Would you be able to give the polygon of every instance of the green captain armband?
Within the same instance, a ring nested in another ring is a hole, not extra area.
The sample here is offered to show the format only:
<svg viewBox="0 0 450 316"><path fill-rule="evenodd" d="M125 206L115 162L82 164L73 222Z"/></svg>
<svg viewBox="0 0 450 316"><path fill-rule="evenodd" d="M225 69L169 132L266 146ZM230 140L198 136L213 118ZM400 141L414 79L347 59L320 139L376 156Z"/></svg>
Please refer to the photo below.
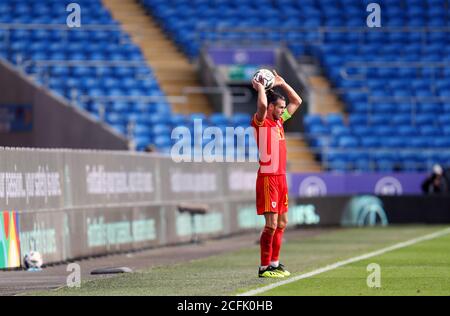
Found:
<svg viewBox="0 0 450 316"><path fill-rule="evenodd" d="M291 116L287 110L286 108L285 110L281 116L281 117L283 120L283 122L285 122L291 118Z"/></svg>

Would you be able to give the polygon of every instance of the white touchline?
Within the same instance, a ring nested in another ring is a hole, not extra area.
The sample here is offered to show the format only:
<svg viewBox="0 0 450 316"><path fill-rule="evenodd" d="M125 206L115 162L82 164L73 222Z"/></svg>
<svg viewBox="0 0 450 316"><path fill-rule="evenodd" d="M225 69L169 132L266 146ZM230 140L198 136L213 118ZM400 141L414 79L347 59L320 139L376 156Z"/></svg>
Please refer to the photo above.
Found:
<svg viewBox="0 0 450 316"><path fill-rule="evenodd" d="M342 261L337 262L307 273L296 276L287 280L278 282L253 290L243 293L237 295L240 296L250 296L259 294L268 291L277 287L291 283L296 281L314 276L325 272L330 271L345 265L370 258L376 256L395 250L409 246L424 241L440 237L446 235L450 233L450 227L443 230L416 238L403 242L372 252L359 256L355 257Z"/></svg>

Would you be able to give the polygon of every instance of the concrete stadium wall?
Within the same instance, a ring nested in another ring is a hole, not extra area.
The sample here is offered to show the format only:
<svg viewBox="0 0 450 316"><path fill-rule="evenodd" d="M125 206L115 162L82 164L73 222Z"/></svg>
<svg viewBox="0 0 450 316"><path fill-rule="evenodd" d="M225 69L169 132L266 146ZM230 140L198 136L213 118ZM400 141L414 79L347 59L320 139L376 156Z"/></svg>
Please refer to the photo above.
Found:
<svg viewBox="0 0 450 316"><path fill-rule="evenodd" d="M8 62L0 59L0 105L32 105L32 132L0 132L0 146L10 146L50 148L71 148L94 149L123 150L128 149L128 142L126 138L120 135L107 125L93 120L87 113L70 105L63 99L52 94L45 88L39 86L24 74L19 72Z"/></svg>
<svg viewBox="0 0 450 316"><path fill-rule="evenodd" d="M36 250L42 253L46 263L142 248L188 242L193 238L203 239L228 235L254 228L254 190L257 166L253 163L175 163L170 158L150 154L113 151L100 151L0 148L0 259L0 268L19 267L21 255L31 250ZM206 208L208 213L192 215L178 211L179 207Z"/></svg>

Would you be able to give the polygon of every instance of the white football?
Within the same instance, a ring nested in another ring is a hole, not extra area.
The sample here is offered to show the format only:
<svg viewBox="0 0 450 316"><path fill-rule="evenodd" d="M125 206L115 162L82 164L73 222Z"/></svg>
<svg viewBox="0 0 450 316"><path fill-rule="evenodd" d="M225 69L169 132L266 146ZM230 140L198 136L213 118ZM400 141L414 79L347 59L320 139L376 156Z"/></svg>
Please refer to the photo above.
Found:
<svg viewBox="0 0 450 316"><path fill-rule="evenodd" d="M257 81L261 82L264 86L266 90L271 89L273 86L275 81L275 77L273 73L269 70L265 69L259 69L255 74L253 78Z"/></svg>
<svg viewBox="0 0 450 316"><path fill-rule="evenodd" d="M27 270L31 268L38 269L40 269L41 268L43 264L43 260L41 254L37 251L31 251L28 253L26 253L23 259L23 262L24 266Z"/></svg>

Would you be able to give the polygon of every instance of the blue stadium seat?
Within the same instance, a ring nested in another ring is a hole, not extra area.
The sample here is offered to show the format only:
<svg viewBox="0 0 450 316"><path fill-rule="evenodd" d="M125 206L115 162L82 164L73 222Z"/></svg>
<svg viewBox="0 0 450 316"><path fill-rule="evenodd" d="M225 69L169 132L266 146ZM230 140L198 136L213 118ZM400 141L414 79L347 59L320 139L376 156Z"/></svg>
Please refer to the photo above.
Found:
<svg viewBox="0 0 450 316"><path fill-rule="evenodd" d="M158 147L167 147L171 145L172 144L172 140L171 140L170 136L160 135L159 136L155 136L155 137L153 140L154 144Z"/></svg>
<svg viewBox="0 0 450 316"><path fill-rule="evenodd" d="M331 134L336 137L343 136L351 136L351 132L350 128L345 126L340 125L336 125L332 127L331 128Z"/></svg>
<svg viewBox="0 0 450 316"><path fill-rule="evenodd" d="M214 113L216 114L212 114L209 118L209 122L212 124L210 125L224 125L228 124L228 119L224 114L220 113Z"/></svg>
<svg viewBox="0 0 450 316"><path fill-rule="evenodd" d="M323 125L313 125L308 128L307 129L309 134L312 135L324 135L329 134L330 130L329 128Z"/></svg>
<svg viewBox="0 0 450 316"><path fill-rule="evenodd" d="M134 127L134 134L138 136L147 136L151 135L151 130L149 126L147 125L136 124Z"/></svg>
<svg viewBox="0 0 450 316"><path fill-rule="evenodd" d="M331 171L343 173L349 170L350 168L349 162L345 160L333 160L335 161L330 161L328 165Z"/></svg>
<svg viewBox="0 0 450 316"><path fill-rule="evenodd" d="M405 147L405 138L401 137L388 137L390 138L386 138L383 142L383 145L386 147L396 149L403 147Z"/></svg>
<svg viewBox="0 0 450 316"><path fill-rule="evenodd" d="M352 127L352 134L356 136L363 137L372 135L372 128L368 126L364 125L360 126L361 125L357 125Z"/></svg>
<svg viewBox="0 0 450 316"><path fill-rule="evenodd" d="M114 113L108 113L106 116L106 121L111 124L114 125L120 125L125 123L125 119L122 115L112 112Z"/></svg>
<svg viewBox="0 0 450 316"><path fill-rule="evenodd" d="M369 119L367 115L368 114L351 114L349 117L349 124L352 126L357 125L361 126L362 125L368 125L368 121Z"/></svg>
<svg viewBox="0 0 450 316"><path fill-rule="evenodd" d="M371 128L372 132L372 135L376 136L385 137L391 137L397 134L397 129L394 127L389 126L385 126L381 123L383 122L381 121ZM385 123L388 119L387 117L383 116L384 120Z"/></svg>
<svg viewBox="0 0 450 316"><path fill-rule="evenodd" d="M128 110L129 106L126 102L123 102L117 101L112 103L111 109L116 112L123 112Z"/></svg>
<svg viewBox="0 0 450 316"><path fill-rule="evenodd" d="M439 124L444 127L445 127L450 125L450 113L446 114L438 116L437 121L438 119Z"/></svg>
<svg viewBox="0 0 450 316"><path fill-rule="evenodd" d="M412 118L411 114L397 114L399 115L395 115L391 116L391 124L394 126L399 126L404 125L402 126L412 125L413 116Z"/></svg>
<svg viewBox="0 0 450 316"><path fill-rule="evenodd" d="M326 124L331 127L334 126L342 126L344 125L344 121L342 115L338 114L328 114L328 115L324 117L325 124Z"/></svg>
<svg viewBox="0 0 450 316"><path fill-rule="evenodd" d="M390 172L394 171L395 167L395 162L391 160L386 159L388 160L381 159L376 161L376 167L378 171L383 172Z"/></svg>
<svg viewBox="0 0 450 316"><path fill-rule="evenodd" d="M231 117L230 122L233 126L242 126L246 127L250 126L251 120L251 115L244 113L236 113Z"/></svg>
<svg viewBox="0 0 450 316"><path fill-rule="evenodd" d="M450 125L446 125L448 126L444 126L442 127L443 135L445 135L446 137L450 136Z"/></svg>
<svg viewBox="0 0 450 316"><path fill-rule="evenodd" d="M369 150L372 148L377 148L381 146L382 144L382 143L379 137L375 137L371 136L373 137L365 137L361 138L360 143L361 147Z"/></svg>
<svg viewBox="0 0 450 316"><path fill-rule="evenodd" d="M374 171L375 168L373 164L370 160L366 159L361 159L354 161L353 165L355 169L355 171L360 172L370 172Z"/></svg>
<svg viewBox="0 0 450 316"><path fill-rule="evenodd" d="M316 115L307 114L304 118L304 124L307 126L318 125L322 125L324 124L320 115Z"/></svg>
<svg viewBox="0 0 450 316"><path fill-rule="evenodd" d="M428 125L424 125L419 128L420 134L423 136L439 136L441 133L440 129L436 128L438 127Z"/></svg>
<svg viewBox="0 0 450 316"><path fill-rule="evenodd" d="M405 137L414 136L418 134L418 133L417 129L415 127L408 125L405 126L403 125L399 126L398 126L397 130L397 134L400 136L407 136Z"/></svg>
<svg viewBox="0 0 450 316"><path fill-rule="evenodd" d="M433 139L432 147L443 149L448 148L450 148L450 138L448 137L441 137L443 136L434 138Z"/></svg>
<svg viewBox="0 0 450 316"><path fill-rule="evenodd" d="M413 138L407 138L406 141L407 145L411 148L422 149L428 147L429 143L428 143L426 138L420 137L415 137Z"/></svg>
<svg viewBox="0 0 450 316"><path fill-rule="evenodd" d="M414 120L416 124L420 126L421 124L422 126L429 125L427 126L433 125L436 121L436 116L432 114L419 114L415 116Z"/></svg>
<svg viewBox="0 0 450 316"><path fill-rule="evenodd" d="M358 138L350 136L342 136L339 138L338 145L339 147L346 148L355 148L359 146L359 142Z"/></svg>
<svg viewBox="0 0 450 316"><path fill-rule="evenodd" d="M143 150L150 144L151 140L152 139L148 136L136 136L134 139L136 146L137 150Z"/></svg>
<svg viewBox="0 0 450 316"><path fill-rule="evenodd" d="M151 127L151 130L154 135L171 135L171 129L168 125L164 124L158 124Z"/></svg>
<svg viewBox="0 0 450 316"><path fill-rule="evenodd" d="M171 117L170 115L169 121L172 126L172 127L183 126L187 126L187 121L185 116L181 115L172 115Z"/></svg>

